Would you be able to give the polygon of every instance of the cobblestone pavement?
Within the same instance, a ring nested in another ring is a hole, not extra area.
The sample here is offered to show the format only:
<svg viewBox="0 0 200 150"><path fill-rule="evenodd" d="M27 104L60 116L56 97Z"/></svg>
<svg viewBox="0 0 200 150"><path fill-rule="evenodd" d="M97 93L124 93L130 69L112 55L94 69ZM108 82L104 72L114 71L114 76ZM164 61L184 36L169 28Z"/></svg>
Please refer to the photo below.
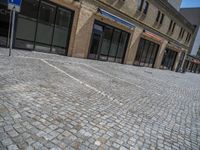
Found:
<svg viewBox="0 0 200 150"><path fill-rule="evenodd" d="M65 149L69 150L78 149L84 150L93 149L97 149L102 150L107 149L111 150L118 149L122 150L131 149L164 149L168 150L173 149L185 149L200 150L200 75L188 73L184 74L161 70L148 68L143 68L127 65L89 60L79 59L43 53L15 50L10 58L7 56L8 50L0 48L0 150L8 149L12 150L19 149L25 149L29 150L36 149L41 150L50 149L54 150Z"/></svg>

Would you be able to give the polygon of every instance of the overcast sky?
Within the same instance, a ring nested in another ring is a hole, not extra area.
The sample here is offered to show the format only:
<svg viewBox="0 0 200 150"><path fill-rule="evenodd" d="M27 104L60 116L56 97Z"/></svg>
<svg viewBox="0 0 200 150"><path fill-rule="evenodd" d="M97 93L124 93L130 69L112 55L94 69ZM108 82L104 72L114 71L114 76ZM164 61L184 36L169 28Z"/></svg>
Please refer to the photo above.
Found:
<svg viewBox="0 0 200 150"><path fill-rule="evenodd" d="M182 0L182 5L181 6L182 8L195 7L200 7L200 0Z"/></svg>

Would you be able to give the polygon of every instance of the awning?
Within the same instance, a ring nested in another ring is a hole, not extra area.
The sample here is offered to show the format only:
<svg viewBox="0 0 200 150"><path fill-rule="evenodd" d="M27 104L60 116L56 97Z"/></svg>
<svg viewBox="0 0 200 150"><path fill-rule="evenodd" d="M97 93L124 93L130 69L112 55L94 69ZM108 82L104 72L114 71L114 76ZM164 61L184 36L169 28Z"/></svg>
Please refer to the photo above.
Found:
<svg viewBox="0 0 200 150"><path fill-rule="evenodd" d="M163 41L161 40L163 39L158 36L150 32L145 30L145 32L143 34L147 36L156 40L157 41Z"/></svg>
<svg viewBox="0 0 200 150"><path fill-rule="evenodd" d="M135 25L134 24L123 19L115 15L110 13L107 11L103 9L99 8L98 10L101 14L103 16L111 19L127 27L131 29L135 28Z"/></svg>

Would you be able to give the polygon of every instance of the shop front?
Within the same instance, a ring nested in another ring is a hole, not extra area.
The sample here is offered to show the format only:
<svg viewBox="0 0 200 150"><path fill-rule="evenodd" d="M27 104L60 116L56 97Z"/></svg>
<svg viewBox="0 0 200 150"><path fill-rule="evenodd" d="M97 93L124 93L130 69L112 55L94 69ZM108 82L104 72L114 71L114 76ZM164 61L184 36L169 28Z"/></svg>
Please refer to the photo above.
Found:
<svg viewBox="0 0 200 150"><path fill-rule="evenodd" d="M55 53L65 55L67 55L67 51L71 32L71 29L73 18L74 11L62 7L56 4L49 1L41 0L23 0L20 13L16 17L15 21L16 25L14 36L14 43L13 47L21 49L33 50L45 52ZM9 23L9 15L4 15L4 18L0 17L0 21L4 23L1 25L5 27L0 29L4 30L1 33L1 40L1 45L6 45L6 39L2 37L2 35L7 38Z"/></svg>
<svg viewBox="0 0 200 150"><path fill-rule="evenodd" d="M129 33L120 29L98 21L95 21L94 23L93 30L88 57L89 59L93 59L105 61L109 61L114 62L123 63L124 58L126 51L129 39Z"/></svg>
<svg viewBox="0 0 200 150"><path fill-rule="evenodd" d="M172 70L174 69L174 64L175 66L176 59L178 55L178 52L172 50L168 48L167 48L164 53L163 59L161 65L160 69L161 67L161 69Z"/></svg>
<svg viewBox="0 0 200 150"><path fill-rule="evenodd" d="M134 65L136 65L146 67L152 67L153 69L157 55L159 48L159 44L153 42L149 40L142 38L141 37L139 44L136 56L134 63Z"/></svg>

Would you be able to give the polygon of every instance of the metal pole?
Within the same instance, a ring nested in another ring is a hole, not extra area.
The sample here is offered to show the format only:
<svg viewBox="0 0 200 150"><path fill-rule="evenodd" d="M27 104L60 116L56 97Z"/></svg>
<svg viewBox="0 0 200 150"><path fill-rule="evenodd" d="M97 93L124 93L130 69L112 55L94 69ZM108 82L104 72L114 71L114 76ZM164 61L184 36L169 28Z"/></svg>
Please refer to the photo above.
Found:
<svg viewBox="0 0 200 150"><path fill-rule="evenodd" d="M12 25L11 34L10 43L9 56L11 56L11 52L13 43L13 36L14 32L15 20L15 8L11 11L13 11L12 20Z"/></svg>
<svg viewBox="0 0 200 150"><path fill-rule="evenodd" d="M10 33L12 21L12 11L10 11L9 24L8 38L7 41L7 47L9 47L10 43Z"/></svg>

